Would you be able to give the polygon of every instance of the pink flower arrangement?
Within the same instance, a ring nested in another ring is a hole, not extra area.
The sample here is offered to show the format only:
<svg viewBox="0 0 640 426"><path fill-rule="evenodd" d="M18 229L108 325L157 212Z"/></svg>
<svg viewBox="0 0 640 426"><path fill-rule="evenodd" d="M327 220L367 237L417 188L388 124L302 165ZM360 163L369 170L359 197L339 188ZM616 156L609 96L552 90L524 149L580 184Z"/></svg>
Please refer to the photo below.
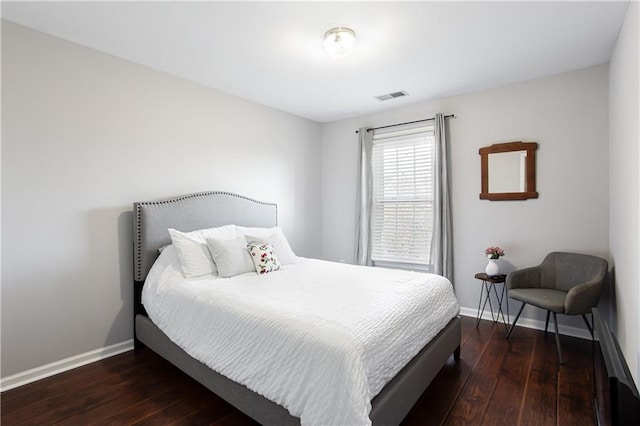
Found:
<svg viewBox="0 0 640 426"><path fill-rule="evenodd" d="M485 253L488 257L490 259L499 259L500 257L505 255L505 254L504 250L497 246L495 247L489 247L485 249Z"/></svg>

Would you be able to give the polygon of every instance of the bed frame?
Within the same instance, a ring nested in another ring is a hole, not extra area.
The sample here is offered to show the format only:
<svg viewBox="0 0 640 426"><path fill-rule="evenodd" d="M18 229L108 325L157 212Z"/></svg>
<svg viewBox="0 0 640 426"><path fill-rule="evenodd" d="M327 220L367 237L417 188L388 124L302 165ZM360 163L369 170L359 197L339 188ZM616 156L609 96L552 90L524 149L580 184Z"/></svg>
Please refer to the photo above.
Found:
<svg viewBox="0 0 640 426"><path fill-rule="evenodd" d="M300 425L300 419L293 416L283 407L214 371L189 355L169 339L148 317L141 303L142 285L153 263L157 257L159 248L171 242L167 229L174 228L184 232L230 224L252 227L271 227L277 225L277 205L258 201L242 196L226 192L202 192L159 201L134 203L134 313L135 347L139 348L145 345L247 415L264 425ZM456 317L393 378L372 401L371 420L374 425L392 425L400 423L451 355L458 361L460 357L461 327L460 317Z"/></svg>

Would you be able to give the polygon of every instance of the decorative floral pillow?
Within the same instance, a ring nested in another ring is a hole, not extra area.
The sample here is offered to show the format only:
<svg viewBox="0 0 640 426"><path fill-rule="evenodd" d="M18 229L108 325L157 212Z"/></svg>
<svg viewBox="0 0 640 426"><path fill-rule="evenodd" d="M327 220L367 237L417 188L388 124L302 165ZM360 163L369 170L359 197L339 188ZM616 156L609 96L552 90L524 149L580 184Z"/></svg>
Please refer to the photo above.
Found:
<svg viewBox="0 0 640 426"><path fill-rule="evenodd" d="M279 270L281 266L280 262L275 252L273 245L267 242L256 241L246 244L258 274L264 274Z"/></svg>

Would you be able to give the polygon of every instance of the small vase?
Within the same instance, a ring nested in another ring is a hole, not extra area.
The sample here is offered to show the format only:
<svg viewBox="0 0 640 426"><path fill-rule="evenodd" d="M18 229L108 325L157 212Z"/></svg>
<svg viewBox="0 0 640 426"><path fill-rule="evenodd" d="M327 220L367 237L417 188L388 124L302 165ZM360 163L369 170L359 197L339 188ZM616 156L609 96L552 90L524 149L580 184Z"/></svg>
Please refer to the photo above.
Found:
<svg viewBox="0 0 640 426"><path fill-rule="evenodd" d="M500 274L498 262L497 264L496 260L498 259L489 259L488 263L486 267L485 271L488 276L495 276Z"/></svg>

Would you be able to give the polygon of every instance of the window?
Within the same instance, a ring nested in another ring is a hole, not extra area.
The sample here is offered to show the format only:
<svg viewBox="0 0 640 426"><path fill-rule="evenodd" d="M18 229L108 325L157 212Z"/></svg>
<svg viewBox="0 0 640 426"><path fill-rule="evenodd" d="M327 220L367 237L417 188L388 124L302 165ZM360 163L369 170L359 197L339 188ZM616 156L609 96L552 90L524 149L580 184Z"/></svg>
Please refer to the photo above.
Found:
<svg viewBox="0 0 640 426"><path fill-rule="evenodd" d="M372 215L372 260L374 265L402 267L429 270L431 242L433 227L433 184L434 134L433 125L423 125L409 129L386 131L376 131L373 136L372 161L373 186Z"/></svg>

